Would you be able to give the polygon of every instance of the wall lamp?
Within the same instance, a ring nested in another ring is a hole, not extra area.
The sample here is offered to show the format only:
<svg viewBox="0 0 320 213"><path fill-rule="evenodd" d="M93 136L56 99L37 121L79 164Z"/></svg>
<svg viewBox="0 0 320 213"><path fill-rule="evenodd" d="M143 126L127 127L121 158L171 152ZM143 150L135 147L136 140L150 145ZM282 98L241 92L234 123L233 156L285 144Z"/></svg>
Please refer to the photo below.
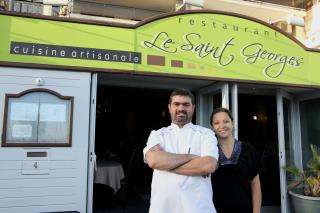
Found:
<svg viewBox="0 0 320 213"><path fill-rule="evenodd" d="M305 23L304 22L304 18L302 17L290 14L290 15L287 16L277 20L268 19L268 23L272 25L276 24L280 22L284 22L288 24L288 25L304 27Z"/></svg>
<svg viewBox="0 0 320 213"><path fill-rule="evenodd" d="M203 7L204 3L204 0L184 0L184 3L187 4L199 7Z"/></svg>
<svg viewBox="0 0 320 213"><path fill-rule="evenodd" d="M69 2L69 0L43 0L43 15L52 16L52 6L67 6Z"/></svg>

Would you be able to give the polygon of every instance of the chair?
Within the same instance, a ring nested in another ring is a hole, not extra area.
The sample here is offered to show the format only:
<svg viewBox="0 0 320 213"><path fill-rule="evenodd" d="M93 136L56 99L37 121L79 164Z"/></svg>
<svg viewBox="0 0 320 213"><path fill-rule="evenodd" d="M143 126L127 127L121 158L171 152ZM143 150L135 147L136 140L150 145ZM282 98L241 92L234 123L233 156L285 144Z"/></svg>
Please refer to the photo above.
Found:
<svg viewBox="0 0 320 213"><path fill-rule="evenodd" d="M128 166L126 167L125 176L121 181L121 185L120 189L116 192L115 196L116 200L120 205L125 206L126 206L127 202L128 192L128 187L129 179L131 172L132 167L134 158L137 150L135 149L134 148L131 152L128 163Z"/></svg>

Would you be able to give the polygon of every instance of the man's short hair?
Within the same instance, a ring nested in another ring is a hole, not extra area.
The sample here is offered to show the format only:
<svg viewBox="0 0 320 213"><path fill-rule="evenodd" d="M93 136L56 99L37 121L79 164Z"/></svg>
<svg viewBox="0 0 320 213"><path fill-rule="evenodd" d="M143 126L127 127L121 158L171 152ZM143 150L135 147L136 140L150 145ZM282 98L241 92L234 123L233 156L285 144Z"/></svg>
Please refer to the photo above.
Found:
<svg viewBox="0 0 320 213"><path fill-rule="evenodd" d="M178 89L173 90L171 94L170 93L169 102L170 105L172 101L172 97L175 96L186 96L190 98L193 105L195 104L195 98L191 91L187 90L189 89L180 88Z"/></svg>

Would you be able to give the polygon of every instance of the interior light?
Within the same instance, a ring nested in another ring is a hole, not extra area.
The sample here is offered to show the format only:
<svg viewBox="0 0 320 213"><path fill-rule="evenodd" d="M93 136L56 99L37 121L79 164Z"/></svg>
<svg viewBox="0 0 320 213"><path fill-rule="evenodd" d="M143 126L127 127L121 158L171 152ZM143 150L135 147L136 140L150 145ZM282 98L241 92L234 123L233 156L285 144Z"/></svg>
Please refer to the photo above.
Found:
<svg viewBox="0 0 320 213"><path fill-rule="evenodd" d="M257 116L255 114L253 117L253 120L257 120Z"/></svg>
<svg viewBox="0 0 320 213"><path fill-rule="evenodd" d="M164 118L165 118L167 113L166 114L166 110L163 110L161 113L161 117Z"/></svg>

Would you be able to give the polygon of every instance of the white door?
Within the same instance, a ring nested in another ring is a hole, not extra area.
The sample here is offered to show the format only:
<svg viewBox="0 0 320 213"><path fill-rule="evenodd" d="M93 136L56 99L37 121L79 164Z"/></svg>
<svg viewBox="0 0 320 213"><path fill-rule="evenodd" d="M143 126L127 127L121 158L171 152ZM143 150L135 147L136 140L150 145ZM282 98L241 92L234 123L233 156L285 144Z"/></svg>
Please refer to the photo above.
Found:
<svg viewBox="0 0 320 213"><path fill-rule="evenodd" d="M0 212L13 213L22 212L26 213L45 212L74 211L85 213L87 206L87 180L88 162L89 116L90 90L90 73L80 72L71 72L35 69L12 68L0 67L0 130L3 136L5 133L7 138L11 136L4 129L8 116L4 111L6 94L18 94L30 90L40 89L50 91L63 97L73 97L73 104L70 108L73 113L72 117L58 104L43 104L47 108L42 108L44 117L43 120L50 121L58 121L69 118L72 128L68 129L62 128L56 131L56 137L59 137L60 132L67 132L71 133L69 138L71 142L71 146L63 147L50 146L26 147L22 145L9 147L4 145L4 136L1 140L0 155ZM15 136L25 138L33 134L32 126L24 125L20 125L19 128L14 127L11 130ZM31 108L25 107L21 110L16 106L15 114L9 115L15 118L19 117L29 118L34 112ZM56 112L55 117L51 112ZM55 137L54 134L49 137Z"/></svg>
<svg viewBox="0 0 320 213"><path fill-rule="evenodd" d="M278 134L279 166L280 182L281 204L281 212L284 213L290 212L289 197L288 199L287 187L288 183L291 179L290 174L286 173L284 167L288 164L292 164L295 162L294 147L297 146L299 137L297 136L298 132L297 125L297 105L294 99L293 95L290 94L281 89L277 90L277 112Z"/></svg>
<svg viewBox="0 0 320 213"><path fill-rule="evenodd" d="M287 185L295 178L282 168L289 164L294 164L301 168L306 167L307 162L310 158L310 144L320 145L320 134L316 134L320 131L320 98L319 91L315 90L302 93L294 93L290 94L281 89L280 88L277 92L278 129L279 145L279 158L281 186L281 199L282 213L291 212L291 210L287 190Z"/></svg>
<svg viewBox="0 0 320 213"><path fill-rule="evenodd" d="M97 98L96 100L97 92L97 75L96 73L92 75L91 86L91 91L90 112L90 122L89 151L88 172L88 198L87 213L92 213L93 207L93 193L94 173L96 168L96 164L95 143L95 139L96 119L96 104Z"/></svg>
<svg viewBox="0 0 320 213"><path fill-rule="evenodd" d="M229 108L229 88L227 83L216 83L216 84L201 89L201 90L197 91L197 97L196 116L197 124L208 128L211 128L210 121L210 116L214 108L222 107Z"/></svg>

